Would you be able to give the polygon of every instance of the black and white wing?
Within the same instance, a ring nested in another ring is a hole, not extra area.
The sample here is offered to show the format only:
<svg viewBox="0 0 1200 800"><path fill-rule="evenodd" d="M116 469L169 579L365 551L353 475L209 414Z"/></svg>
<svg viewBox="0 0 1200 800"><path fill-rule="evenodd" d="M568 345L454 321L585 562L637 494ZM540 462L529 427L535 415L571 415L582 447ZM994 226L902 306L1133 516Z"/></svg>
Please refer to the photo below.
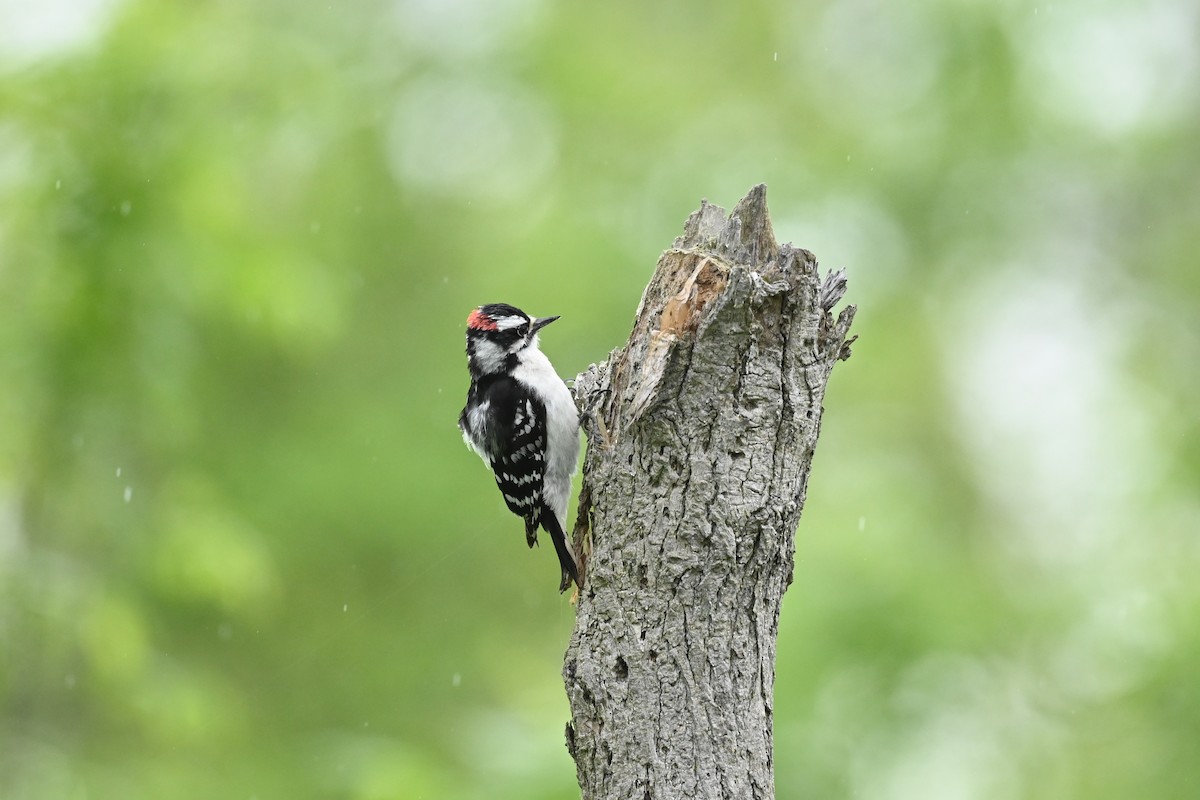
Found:
<svg viewBox="0 0 1200 800"><path fill-rule="evenodd" d="M498 486L510 511L525 519L529 544L536 543L536 530L542 507L547 432L544 406L535 400L529 390L513 378L502 374L477 385L479 414L465 412L459 422L470 443L491 466Z"/></svg>

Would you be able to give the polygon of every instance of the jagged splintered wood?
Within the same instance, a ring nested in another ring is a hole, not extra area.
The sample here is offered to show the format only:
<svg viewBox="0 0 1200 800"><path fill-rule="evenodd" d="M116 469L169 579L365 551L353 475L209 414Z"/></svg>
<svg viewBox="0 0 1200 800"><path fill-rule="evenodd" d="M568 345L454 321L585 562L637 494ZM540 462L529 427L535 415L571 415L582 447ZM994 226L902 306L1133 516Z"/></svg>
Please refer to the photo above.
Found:
<svg viewBox="0 0 1200 800"><path fill-rule="evenodd" d="M584 800L665 800L703 798L773 798L772 714L776 640L781 599L792 578L794 539L819 430L824 392L834 363L849 356L848 332L856 309L848 305L835 320L830 311L846 290L840 271L819 279L816 258L805 250L775 243L762 184L752 189L730 214L706 202L688 219L682 236L663 255L644 293L628 343L577 378L576 389L589 442L574 540L586 571L563 673L573 717L566 730Z"/></svg>

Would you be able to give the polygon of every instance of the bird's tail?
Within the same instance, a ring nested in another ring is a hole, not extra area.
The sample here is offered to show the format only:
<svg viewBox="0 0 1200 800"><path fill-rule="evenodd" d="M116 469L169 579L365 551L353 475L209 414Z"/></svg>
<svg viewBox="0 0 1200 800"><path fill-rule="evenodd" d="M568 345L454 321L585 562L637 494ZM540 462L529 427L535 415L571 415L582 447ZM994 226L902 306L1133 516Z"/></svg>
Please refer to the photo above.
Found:
<svg viewBox="0 0 1200 800"><path fill-rule="evenodd" d="M548 506L543 505L540 515L542 526L550 535L559 559L562 573L559 590L563 593L573 582L579 587L579 577L577 564L574 555L557 516Z"/></svg>

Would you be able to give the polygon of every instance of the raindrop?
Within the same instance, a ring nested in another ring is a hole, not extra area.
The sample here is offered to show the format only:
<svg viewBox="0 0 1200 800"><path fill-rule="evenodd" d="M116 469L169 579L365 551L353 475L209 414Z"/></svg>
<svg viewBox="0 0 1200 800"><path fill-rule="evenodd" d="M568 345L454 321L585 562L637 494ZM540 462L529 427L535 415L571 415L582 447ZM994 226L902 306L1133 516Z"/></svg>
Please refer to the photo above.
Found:
<svg viewBox="0 0 1200 800"><path fill-rule="evenodd" d="M131 486L126 486L124 492L124 502L127 503L131 502L132 495L133 491Z"/></svg>

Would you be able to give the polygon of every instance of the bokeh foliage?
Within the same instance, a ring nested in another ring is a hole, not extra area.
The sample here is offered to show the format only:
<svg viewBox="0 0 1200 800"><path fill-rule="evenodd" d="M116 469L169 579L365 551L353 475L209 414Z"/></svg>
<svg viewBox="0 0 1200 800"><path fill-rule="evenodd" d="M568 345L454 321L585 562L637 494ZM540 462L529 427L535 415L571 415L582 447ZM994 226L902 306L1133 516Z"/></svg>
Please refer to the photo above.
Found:
<svg viewBox="0 0 1200 800"><path fill-rule="evenodd" d="M466 387L461 326L470 307L495 300L562 317L543 342L566 377L622 342L645 279L702 195L727 206L765 180L778 235L849 271L860 342L835 373L780 634L775 720L780 798L1106 798L1194 796L1200 783L1199 429L1200 51L1196 9L1176 1L1035 2L554 4L540 0L317 3L66 0L0 10L0 567L0 796L7 798L543 798L573 796L574 773L561 739L567 711L558 672L574 611L556 593L553 553L525 551L519 527L453 426Z"/></svg>

